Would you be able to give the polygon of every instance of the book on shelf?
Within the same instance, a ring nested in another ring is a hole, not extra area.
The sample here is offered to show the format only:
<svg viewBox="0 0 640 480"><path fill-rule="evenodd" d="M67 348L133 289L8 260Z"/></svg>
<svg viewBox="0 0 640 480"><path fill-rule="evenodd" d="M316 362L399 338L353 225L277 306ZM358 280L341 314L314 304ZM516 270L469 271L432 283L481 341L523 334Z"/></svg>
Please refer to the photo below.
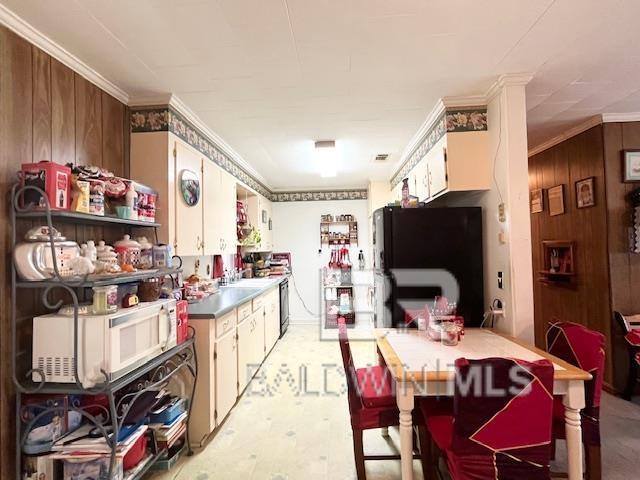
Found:
<svg viewBox="0 0 640 480"><path fill-rule="evenodd" d="M83 426L71 433L63 437L53 445L52 450L54 454L53 458L60 459L75 457L84 457L88 458L97 457L107 454L111 454L111 448L104 436L100 436L97 438L92 438L91 433L95 428L92 424ZM116 451L116 456L123 457L135 443L148 429L148 425L142 425L135 430L125 439L117 444Z"/></svg>

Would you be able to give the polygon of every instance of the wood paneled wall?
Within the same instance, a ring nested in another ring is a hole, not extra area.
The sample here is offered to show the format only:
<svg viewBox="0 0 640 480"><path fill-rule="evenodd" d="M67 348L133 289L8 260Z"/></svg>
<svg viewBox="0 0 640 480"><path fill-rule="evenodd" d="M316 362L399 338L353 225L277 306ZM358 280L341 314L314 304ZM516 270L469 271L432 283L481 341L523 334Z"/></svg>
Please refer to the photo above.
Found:
<svg viewBox="0 0 640 480"><path fill-rule="evenodd" d="M603 126L599 125L562 143L529 158L529 182L531 190L539 188L545 189L545 211L531 215L534 282L535 326L536 342L541 348L545 345L545 333L549 323L558 320L578 322L611 338L611 319L607 238L607 208L605 183ZM539 282L537 272L544 269L542 246L543 240L561 240L574 241L576 245L574 256L576 275L571 286L551 285ZM575 182L589 177L595 177L596 206L579 210L576 205ZM549 217L547 189L559 185L565 185L565 214ZM607 355L606 379L610 383L612 378L612 366L611 355ZM607 351L612 351L609 343Z"/></svg>
<svg viewBox="0 0 640 480"><path fill-rule="evenodd" d="M604 125L604 161L606 177L608 216L609 273L611 280L611 309L626 314L640 313L640 255L630 253L630 230L632 218L632 205L628 194L640 187L639 183L623 183L623 149L640 149L640 122L629 122L627 123L608 123ZM612 333L614 372L614 383L620 390L624 384L628 367L628 357L622 332L614 323Z"/></svg>
<svg viewBox="0 0 640 480"><path fill-rule="evenodd" d="M640 255L630 253L630 232L633 209L628 195L640 185L623 182L623 150L628 149L640 149L640 122L602 124L536 155L529 159L530 188L547 188L560 184L566 187L565 196L566 214L549 218L547 205L543 213L531 214L534 270L542 268L541 241L554 239L576 241L576 281L572 287L547 286L536 281L534 287L536 340L540 347L544 345L544 333L549 322L555 319L576 321L605 334L608 338L606 382L618 392L624 387L628 366L626 346L620 330L613 321L613 312L617 310L627 314L640 313L640 295L636 292L640 286ZM576 209L575 182L590 176L596 177L596 207Z"/></svg>
<svg viewBox="0 0 640 480"><path fill-rule="evenodd" d="M4 27L0 27L0 192L0 210L3 216L0 225L0 250L2 254L0 265L0 462L2 466L2 478L12 478L15 461L15 411L10 365L12 355L10 333L10 228L8 224L9 198L8 192L22 163L50 160L60 163L97 164L125 177L128 173L128 111L126 106L62 64ZM63 232L79 240L102 237L105 233L101 229L66 226ZM23 294L19 298L19 303L27 315L34 311L35 296Z"/></svg>

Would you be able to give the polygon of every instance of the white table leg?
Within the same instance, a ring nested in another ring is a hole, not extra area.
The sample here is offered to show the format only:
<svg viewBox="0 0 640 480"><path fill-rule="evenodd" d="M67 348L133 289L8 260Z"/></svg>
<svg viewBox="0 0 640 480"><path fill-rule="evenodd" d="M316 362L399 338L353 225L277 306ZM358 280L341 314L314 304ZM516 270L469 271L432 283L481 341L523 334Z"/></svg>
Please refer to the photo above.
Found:
<svg viewBox="0 0 640 480"><path fill-rule="evenodd" d="M585 407L584 384L582 381L571 381L569 384L567 393L563 396L563 403L565 407L565 421L568 463L568 480L583 480L583 459L581 423L580 410Z"/></svg>
<svg viewBox="0 0 640 480"><path fill-rule="evenodd" d="M413 386L409 383L397 383L396 396L399 412L399 424L401 464L401 476L402 480L413 480L413 439L412 416L412 411L414 407L414 395Z"/></svg>

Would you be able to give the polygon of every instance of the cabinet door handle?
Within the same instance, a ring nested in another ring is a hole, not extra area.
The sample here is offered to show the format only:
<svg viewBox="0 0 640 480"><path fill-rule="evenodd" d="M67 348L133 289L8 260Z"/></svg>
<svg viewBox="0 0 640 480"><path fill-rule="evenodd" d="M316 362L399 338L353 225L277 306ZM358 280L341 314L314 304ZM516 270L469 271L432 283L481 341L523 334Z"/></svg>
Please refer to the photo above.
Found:
<svg viewBox="0 0 640 480"><path fill-rule="evenodd" d="M202 243L200 239L200 236L197 236L196 243L196 249L199 250L203 247Z"/></svg>

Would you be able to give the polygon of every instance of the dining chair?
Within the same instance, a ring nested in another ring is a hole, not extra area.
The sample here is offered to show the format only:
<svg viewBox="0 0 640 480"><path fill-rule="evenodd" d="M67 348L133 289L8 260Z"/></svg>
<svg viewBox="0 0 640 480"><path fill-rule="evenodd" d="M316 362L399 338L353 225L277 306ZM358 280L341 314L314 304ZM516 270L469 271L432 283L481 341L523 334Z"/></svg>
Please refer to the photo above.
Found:
<svg viewBox="0 0 640 480"><path fill-rule="evenodd" d="M598 480L602 478L599 409L603 382L605 358L605 339L604 335L579 324L571 322L557 322L550 325L546 335L547 351L557 357L592 374L592 379L585 382L585 407L581 412L582 439L585 451L585 479L590 480ZM564 406L560 397L555 397L554 403L553 441L552 450L555 453L555 441L559 439L566 440L565 419Z"/></svg>
<svg viewBox="0 0 640 480"><path fill-rule="evenodd" d="M622 397L627 400L631 400L639 380L640 370L640 315L625 315L616 311L614 316L622 331L627 344L629 355L629 369L626 386L623 392Z"/></svg>
<svg viewBox="0 0 640 480"><path fill-rule="evenodd" d="M397 407L395 393L395 383L386 366L379 365L356 369L354 363L348 339L346 322L344 318L338 317L338 328L339 342L346 379L349 409L353 436L353 443L357 477L358 480L366 480L365 461L372 460L400 460L400 455L364 455L363 434L365 430L386 428L399 425L399 411ZM423 470L427 469L426 462L430 456L426 451L422 454L413 456L422 462ZM420 432L419 446L428 445L426 439L422 436L424 432ZM417 411L413 423L418 425L417 421L424 421Z"/></svg>
<svg viewBox="0 0 640 480"><path fill-rule="evenodd" d="M439 452L444 458L448 467L450 477L454 480L498 479L503 480L548 480L550 476L550 445L552 436L553 390L554 369L552 363L545 359L533 362L504 358L492 358L473 360L462 358L455 361L456 375L453 410L452 415L431 415L428 411L424 413L427 427Z"/></svg>

